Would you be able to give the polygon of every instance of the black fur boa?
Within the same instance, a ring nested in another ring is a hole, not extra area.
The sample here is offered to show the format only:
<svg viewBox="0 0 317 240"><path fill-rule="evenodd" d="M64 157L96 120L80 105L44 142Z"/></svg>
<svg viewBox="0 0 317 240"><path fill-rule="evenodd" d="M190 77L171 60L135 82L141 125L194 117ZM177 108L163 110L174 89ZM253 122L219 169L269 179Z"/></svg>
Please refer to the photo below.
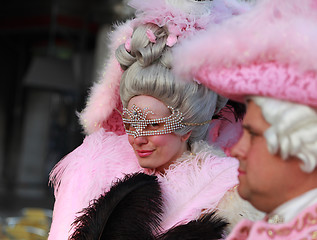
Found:
<svg viewBox="0 0 317 240"><path fill-rule="evenodd" d="M160 218L162 211L162 200L160 187L156 177L147 175L142 173L131 175L127 175L123 180L119 180L110 190L109 192L104 194L92 202L89 207L83 210L83 215L76 219L74 223L75 231L70 239L75 240L103 240L108 239L117 240L154 239L154 235L158 230L160 223Z"/></svg>
<svg viewBox="0 0 317 240"><path fill-rule="evenodd" d="M224 235L224 230L228 223L223 219L216 216L215 211L197 220L193 220L186 224L177 226L168 230L167 232L161 235L156 238L158 240L211 240L222 239Z"/></svg>
<svg viewBox="0 0 317 240"><path fill-rule="evenodd" d="M84 209L81 216L77 218L73 224L75 230L70 239L73 240L104 240L108 239L115 240L195 240L214 240L222 238L227 224L225 220L216 216L214 212L203 217L197 220L194 220L186 224L173 227L163 234L159 234L162 211L162 200L160 187L156 177L147 175L142 173L127 175L124 179L118 180L110 190L110 191L102 195L91 203L89 207Z"/></svg>

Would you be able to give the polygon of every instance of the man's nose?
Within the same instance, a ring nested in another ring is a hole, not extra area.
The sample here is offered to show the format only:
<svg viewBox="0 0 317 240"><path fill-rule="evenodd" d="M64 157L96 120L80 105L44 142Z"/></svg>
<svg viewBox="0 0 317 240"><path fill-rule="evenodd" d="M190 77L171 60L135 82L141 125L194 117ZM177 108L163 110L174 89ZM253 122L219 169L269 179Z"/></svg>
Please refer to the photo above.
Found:
<svg viewBox="0 0 317 240"><path fill-rule="evenodd" d="M244 132L236 144L232 147L231 152L231 156L237 158L239 160L245 159L247 152L249 146L247 133Z"/></svg>

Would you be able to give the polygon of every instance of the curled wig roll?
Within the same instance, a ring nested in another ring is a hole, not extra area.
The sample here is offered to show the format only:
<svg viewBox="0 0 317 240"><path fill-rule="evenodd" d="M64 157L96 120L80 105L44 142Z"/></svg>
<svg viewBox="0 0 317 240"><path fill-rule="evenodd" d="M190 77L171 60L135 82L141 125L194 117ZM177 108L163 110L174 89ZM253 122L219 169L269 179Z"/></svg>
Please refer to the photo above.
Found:
<svg viewBox="0 0 317 240"><path fill-rule="evenodd" d="M279 153L284 160L291 156L299 158L303 163L301 166L302 170L306 172L311 172L317 167L317 111L309 106L265 97L250 97L258 106L260 106L264 117L267 122L271 124L271 127L266 130L265 135L269 151L273 154Z"/></svg>

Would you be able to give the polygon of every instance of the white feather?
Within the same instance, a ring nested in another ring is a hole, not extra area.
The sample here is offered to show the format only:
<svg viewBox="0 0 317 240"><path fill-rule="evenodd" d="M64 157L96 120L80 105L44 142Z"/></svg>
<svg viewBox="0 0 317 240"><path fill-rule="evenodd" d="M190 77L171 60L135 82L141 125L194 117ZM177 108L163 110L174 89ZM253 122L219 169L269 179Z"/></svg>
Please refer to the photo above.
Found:
<svg viewBox="0 0 317 240"><path fill-rule="evenodd" d="M185 12L189 14L192 14L197 16L206 14L210 13L210 12L212 8L212 1L205 1L185 0L165 0L167 4L168 4Z"/></svg>

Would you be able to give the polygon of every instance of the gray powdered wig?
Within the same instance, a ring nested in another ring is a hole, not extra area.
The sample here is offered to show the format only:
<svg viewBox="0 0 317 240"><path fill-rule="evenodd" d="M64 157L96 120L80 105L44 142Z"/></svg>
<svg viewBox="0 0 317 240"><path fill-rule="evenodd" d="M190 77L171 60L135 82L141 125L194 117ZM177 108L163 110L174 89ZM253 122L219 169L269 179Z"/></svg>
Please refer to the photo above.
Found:
<svg viewBox="0 0 317 240"><path fill-rule="evenodd" d="M119 47L116 51L116 57L124 71L120 85L120 95L124 107L127 107L129 101L132 97L142 95L148 95L156 98L166 104L180 110L183 114L184 118L184 122L197 123L201 123L212 119L213 115L218 112L226 104L227 100L204 86L193 81L187 82L177 80L172 71L171 60L172 62L171 48L166 45L168 34L167 29L158 26L154 24L147 24L136 27L131 39L131 52L126 51L124 44ZM192 130L189 140L190 144L197 141L206 139L209 123L202 126L188 126L182 129L176 131L176 134L182 135ZM146 34L149 28L157 38L155 43L150 42Z"/></svg>

